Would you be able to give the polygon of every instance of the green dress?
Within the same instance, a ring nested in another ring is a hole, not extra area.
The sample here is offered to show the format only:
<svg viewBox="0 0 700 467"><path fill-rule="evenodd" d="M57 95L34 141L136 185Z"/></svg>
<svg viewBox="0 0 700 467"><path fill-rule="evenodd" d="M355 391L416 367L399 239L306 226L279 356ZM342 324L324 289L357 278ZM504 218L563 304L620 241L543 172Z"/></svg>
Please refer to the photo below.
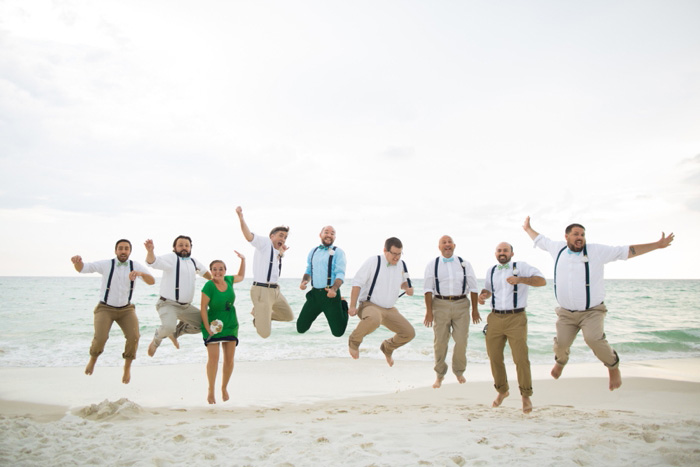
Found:
<svg viewBox="0 0 700 467"><path fill-rule="evenodd" d="M210 338L207 342L232 341L238 341L237 335L239 325L234 305L235 297L233 286L234 276L224 276L224 280L227 285L227 289L223 292L219 291L215 283L211 280L204 285L202 292L210 298L207 311L210 323L218 318L223 322L223 330ZM203 338L206 340L210 337L209 333L202 327Z"/></svg>

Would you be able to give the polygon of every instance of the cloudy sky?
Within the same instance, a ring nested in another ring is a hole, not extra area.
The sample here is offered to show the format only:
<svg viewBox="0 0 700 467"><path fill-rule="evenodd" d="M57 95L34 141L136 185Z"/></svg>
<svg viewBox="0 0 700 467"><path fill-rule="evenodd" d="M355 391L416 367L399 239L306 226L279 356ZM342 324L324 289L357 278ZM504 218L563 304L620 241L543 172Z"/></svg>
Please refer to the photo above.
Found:
<svg viewBox="0 0 700 467"><path fill-rule="evenodd" d="M610 278L700 278L700 259L695 242L700 236L700 6L696 0L620 1L344 1L321 0L73 1L0 1L0 275L75 275L69 258L76 253L91 261L111 257L115 240L125 236L135 243L134 259L144 260L143 240L154 238L157 254L169 252L172 239L181 232L194 238L194 255L206 262L218 257L233 262L233 247L251 256L253 251L241 235L234 209L242 205L252 231L266 235L275 224L291 225L283 277L298 277L323 225L333 224L338 231L337 244L348 252L350 277L368 256L380 253L384 238L396 235L404 241L405 260L414 277L421 277L426 263L437 254L438 237L448 232L481 278L492 263L494 246L503 239L515 245L516 258L537 265L551 277L552 259L535 249L520 226L528 214L535 229L559 239L570 222L584 223L590 241L611 244L648 243L673 230L678 237L671 248L607 267Z"/></svg>

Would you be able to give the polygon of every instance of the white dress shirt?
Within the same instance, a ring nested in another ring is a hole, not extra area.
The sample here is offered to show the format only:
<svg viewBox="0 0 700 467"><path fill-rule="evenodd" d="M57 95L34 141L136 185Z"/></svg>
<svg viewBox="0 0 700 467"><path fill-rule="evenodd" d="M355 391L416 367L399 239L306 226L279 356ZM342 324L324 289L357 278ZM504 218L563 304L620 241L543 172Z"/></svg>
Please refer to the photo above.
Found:
<svg viewBox="0 0 700 467"><path fill-rule="evenodd" d="M179 257L176 253L172 252L161 256L157 256L155 261L149 266L163 271L160 287L160 295L164 298L182 303L191 303L194 297L196 275L204 276L208 270L204 264L192 257L184 258ZM176 285L176 268L178 260L180 264L179 291L179 295L177 299L175 291Z"/></svg>
<svg viewBox="0 0 700 467"><path fill-rule="evenodd" d="M274 284L278 282L280 277L280 268L281 254L279 250L274 249L270 238L253 233L253 240L249 242L256 250L254 254L253 267L253 278L254 282L266 283L270 283ZM272 267L269 281L267 278L270 265L270 253L272 252Z"/></svg>
<svg viewBox="0 0 700 467"><path fill-rule="evenodd" d="M543 274L536 268L523 261L515 261L515 271L511 261L503 268L499 269L497 265L487 270L485 278L485 285L484 289L492 293L491 305L497 310L510 310L518 308L525 308L527 305L527 301L529 286L525 284L518 284L517 295L517 307L514 303L514 285L507 283L507 278L512 276L525 277L539 276L544 278ZM493 284L490 280L493 271Z"/></svg>
<svg viewBox="0 0 700 467"><path fill-rule="evenodd" d="M557 300L560 306L566 309L574 311L586 310L585 262L589 263L590 279L590 308L594 307L602 303L605 297L604 280L604 265L609 262L628 259L629 246L610 246L598 244L586 244L587 258L582 253L569 253L566 242L560 241L553 241L540 234L534 239L534 246L549 252L556 262L557 255L559 259L555 273L555 284ZM565 248L563 252L559 255L561 249Z"/></svg>
<svg viewBox="0 0 700 467"><path fill-rule="evenodd" d="M438 270L439 294L435 282L435 259L427 264L424 275L424 293L433 293L434 295L449 296L469 295L472 292L478 293L476 277L471 264L467 261L460 262L458 256L452 255L453 260L445 262L443 256L438 257ZM464 278L465 270L467 279L466 287L463 292Z"/></svg>
<svg viewBox="0 0 700 467"><path fill-rule="evenodd" d="M380 265L379 272L375 286L369 301L383 308L392 308L395 304L401 291L401 285L408 280L408 275L404 273L402 260L399 261L397 265L389 265L384 255L380 255L379 258ZM373 256L368 258L355 275L352 282L352 286L360 287L360 302L366 301L367 296L371 287L377 267L378 256Z"/></svg>
<svg viewBox="0 0 700 467"><path fill-rule="evenodd" d="M119 260L115 258L115 267L106 304L113 307L122 307L128 305L131 286L129 278L130 268L128 259L124 265L119 265ZM98 272L102 275L102 282L100 290L100 301L103 301L112 265L112 260L102 260L94 262L84 263L81 274ZM151 275L147 268L133 260L133 270Z"/></svg>

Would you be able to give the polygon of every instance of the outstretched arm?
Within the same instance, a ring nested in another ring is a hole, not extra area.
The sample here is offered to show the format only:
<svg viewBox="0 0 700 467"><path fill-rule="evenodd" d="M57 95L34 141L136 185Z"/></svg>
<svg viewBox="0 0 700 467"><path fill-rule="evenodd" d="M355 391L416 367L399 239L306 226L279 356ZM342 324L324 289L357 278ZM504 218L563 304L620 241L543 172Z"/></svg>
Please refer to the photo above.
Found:
<svg viewBox="0 0 700 467"><path fill-rule="evenodd" d="M71 258L71 260L74 265L74 267L77 272L81 272L84 266L81 256L77 255Z"/></svg>
<svg viewBox="0 0 700 467"><path fill-rule="evenodd" d="M239 218L242 233L248 242L252 241L254 237L253 233L250 230L245 221L243 216L242 207L238 206L236 209L236 212Z"/></svg>
<svg viewBox="0 0 700 467"><path fill-rule="evenodd" d="M524 223L523 228L528 234L532 240L536 240L535 239L539 234L538 232L533 229L532 228L530 222L530 218L531 217L527 216Z"/></svg>
<svg viewBox="0 0 700 467"><path fill-rule="evenodd" d="M649 252L659 249L665 248L670 245L675 237L673 233L671 233L667 236L662 232L661 238L656 242L644 244L632 245L629 248L629 254L628 258L636 257Z"/></svg>

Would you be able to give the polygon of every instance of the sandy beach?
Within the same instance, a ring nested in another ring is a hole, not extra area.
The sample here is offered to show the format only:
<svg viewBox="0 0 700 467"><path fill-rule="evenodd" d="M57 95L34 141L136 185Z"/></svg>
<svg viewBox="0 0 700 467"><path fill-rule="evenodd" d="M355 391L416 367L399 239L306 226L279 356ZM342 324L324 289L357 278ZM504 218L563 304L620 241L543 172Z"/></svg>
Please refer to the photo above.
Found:
<svg viewBox="0 0 700 467"><path fill-rule="evenodd" d="M232 400L207 405L204 365L133 366L131 385L120 384L121 368L98 366L93 376L85 376L80 368L0 368L0 465L262 465L279 466L540 465L700 465L700 359L624 362L622 389L612 392L607 389L607 371L599 364L570 364L559 381L552 380L545 365L533 366L534 412L523 415L512 366L508 368L511 379L511 395L499 409L490 407L495 394L487 365L471 365L467 371L467 383L460 385L449 374L442 388L434 390L431 364L399 361L390 369L383 360L350 358L237 363L229 389Z"/></svg>

